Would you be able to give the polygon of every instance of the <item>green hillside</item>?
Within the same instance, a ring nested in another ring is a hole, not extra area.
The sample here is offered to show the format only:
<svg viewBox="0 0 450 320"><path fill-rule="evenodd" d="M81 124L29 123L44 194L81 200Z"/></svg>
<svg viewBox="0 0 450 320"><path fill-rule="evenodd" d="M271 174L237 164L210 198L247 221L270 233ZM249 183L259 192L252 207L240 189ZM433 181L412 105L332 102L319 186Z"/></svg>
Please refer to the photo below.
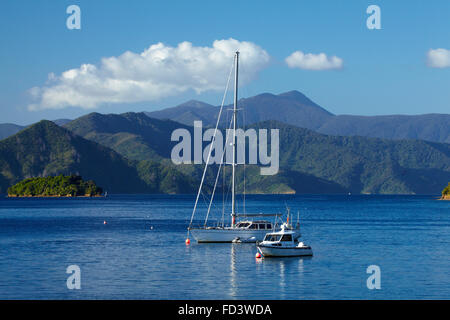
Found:
<svg viewBox="0 0 450 320"><path fill-rule="evenodd" d="M171 192L171 190L161 190L161 186L171 185L169 183L161 184L164 179L172 181L167 176L179 172L160 164L150 168L141 178L137 162L128 160L114 151L106 147L82 138L50 121L44 120L0 142L0 193L5 193L9 187L26 178L76 174L95 181L106 190L113 193ZM181 176L180 180L174 181L178 184L188 185L188 179ZM157 177L153 180L149 178L154 172L158 171ZM139 165L144 166L146 161Z"/></svg>
<svg viewBox="0 0 450 320"><path fill-rule="evenodd" d="M246 175L246 191L258 193L264 192L341 193L350 192L354 193L411 194L440 194L442 183L450 179L450 144L445 144L411 140L391 140L374 138L329 136L275 121L265 121L252 126L256 128L280 128L280 173L275 176L260 176L258 170L250 169ZM173 166L167 157L175 143L170 141L170 135L173 129L187 127L175 122L150 119L143 114L129 114L114 115L115 119L123 118L126 123L139 119L138 125L114 126L114 130L109 129L107 123L111 115L92 114L73 121L70 127L85 128L74 131L88 138L93 137L100 143L104 143L130 159L150 159L179 171L190 178L193 184L200 182L203 165L187 165ZM110 137L120 134L121 136L133 135L134 139L121 141L120 146L113 143L111 138L98 139L99 136L106 137L106 131ZM151 139L163 142L158 147L157 153L147 133L152 132ZM208 185L214 183L214 173L207 176ZM141 141L141 148L136 148L135 141ZM151 131L145 128L151 124ZM238 166L238 175L242 169ZM154 153L144 151L151 149ZM140 170L142 175L145 170Z"/></svg>
<svg viewBox="0 0 450 320"><path fill-rule="evenodd" d="M171 150L176 143L169 140L172 131L179 128L193 129L173 121L152 119L141 113L128 113L120 115L104 115L93 113L75 120L65 126L74 132L60 127L49 121L42 121L0 142L0 192L6 192L7 188L25 178L76 174L95 181L111 193L194 193L198 187L204 165L174 165L169 158ZM256 165L245 167L245 192L250 193L364 193L387 194L439 194L443 187L450 179L450 144L410 140L390 140L374 138L329 136L275 121L267 121L253 125L254 129L267 128L280 128L280 172L274 176L261 176ZM244 168L237 166L237 192L244 192ZM212 166L206 177L206 185L210 187L214 184L216 167ZM224 178L229 179L230 169ZM84 135L85 139L73 133ZM223 187L220 180L219 189Z"/></svg>
<svg viewBox="0 0 450 320"><path fill-rule="evenodd" d="M176 128L191 128L170 120L161 120L150 118L143 113L130 113L119 114L109 114L105 115L97 113L91 113L74 120L64 126L74 133L86 139L91 140L108 147L112 149L131 160L159 160L163 158L170 158L170 149L168 146L171 134Z"/></svg>
<svg viewBox="0 0 450 320"><path fill-rule="evenodd" d="M280 167L295 171L307 173L322 179L334 182L353 193L404 194L439 194L442 187L450 178L450 144L445 144L411 140L390 140L374 138L330 136L319 134L309 130L295 127L274 121L268 121L254 125L254 128L280 128Z"/></svg>
<svg viewBox="0 0 450 320"><path fill-rule="evenodd" d="M140 161L137 166L139 174L150 185L161 183L160 189L172 193L182 193L195 192L199 184L203 170L203 165L174 165L169 159L172 148L177 142L170 142L172 131L179 128L184 128L192 132L192 128L173 121L153 119L142 113L128 113L117 115L112 114L104 115L96 113L92 113L77 119L65 126L75 133L111 148L129 159ZM286 168L277 175L272 177L259 175L259 168L255 166L247 168L246 181L245 191L251 193L291 193L295 192L310 193L343 193L347 190L335 183L303 173L292 171ZM244 192L244 171L242 167L237 167L237 192ZM212 168L207 173L205 186L207 191L214 183L216 169ZM161 179L160 174L166 177ZM177 182L181 179L183 183ZM231 179L228 174L227 179Z"/></svg>

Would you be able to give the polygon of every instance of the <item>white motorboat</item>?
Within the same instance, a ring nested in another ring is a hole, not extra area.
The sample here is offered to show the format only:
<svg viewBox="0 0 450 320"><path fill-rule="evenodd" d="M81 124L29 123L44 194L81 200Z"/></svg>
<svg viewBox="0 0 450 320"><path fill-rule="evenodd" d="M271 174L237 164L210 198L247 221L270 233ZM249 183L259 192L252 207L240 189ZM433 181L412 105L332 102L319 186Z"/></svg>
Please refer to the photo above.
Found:
<svg viewBox="0 0 450 320"><path fill-rule="evenodd" d="M306 245L302 242L299 242L298 239L301 236L297 229L289 228L287 223L283 223L280 231L275 232L267 233L263 241L261 242L257 242L257 248L263 257L284 257L307 256L312 256L313 254L311 247Z"/></svg>

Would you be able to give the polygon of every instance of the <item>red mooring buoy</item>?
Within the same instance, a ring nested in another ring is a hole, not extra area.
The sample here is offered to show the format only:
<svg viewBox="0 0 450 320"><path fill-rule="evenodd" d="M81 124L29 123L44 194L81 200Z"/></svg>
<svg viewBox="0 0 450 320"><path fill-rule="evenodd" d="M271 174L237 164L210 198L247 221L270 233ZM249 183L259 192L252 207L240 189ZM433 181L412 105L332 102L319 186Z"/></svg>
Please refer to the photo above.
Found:
<svg viewBox="0 0 450 320"><path fill-rule="evenodd" d="M185 241L185 244L188 245L190 244L190 240L188 237Z"/></svg>
<svg viewBox="0 0 450 320"><path fill-rule="evenodd" d="M257 259L261 258L262 257L260 253L258 251L255 256Z"/></svg>
<svg viewBox="0 0 450 320"><path fill-rule="evenodd" d="M106 220L102 223L105 225L107 224Z"/></svg>

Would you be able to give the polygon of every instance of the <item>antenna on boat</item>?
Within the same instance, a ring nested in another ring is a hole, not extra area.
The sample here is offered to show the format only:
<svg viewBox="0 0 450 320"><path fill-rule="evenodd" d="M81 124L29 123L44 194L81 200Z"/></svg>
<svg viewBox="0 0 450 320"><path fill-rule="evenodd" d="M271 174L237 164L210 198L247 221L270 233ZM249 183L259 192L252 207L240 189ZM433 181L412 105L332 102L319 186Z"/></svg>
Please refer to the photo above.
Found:
<svg viewBox="0 0 450 320"><path fill-rule="evenodd" d="M287 222L286 220L287 225L289 225L290 215L290 210L289 206L288 206L286 201L285 200L285 205L287 213Z"/></svg>
<svg viewBox="0 0 450 320"><path fill-rule="evenodd" d="M291 208L287 207L287 222L286 220L287 225L289 225L290 215L290 209Z"/></svg>
<svg viewBox="0 0 450 320"><path fill-rule="evenodd" d="M233 147L232 158L233 156L232 163L232 214L231 212L232 220L231 227L234 227L236 222L236 214L235 209L236 205L235 200L235 173L236 159L235 161L236 155L236 124L237 112L238 90L238 71L239 55L239 51L236 51L235 56L235 71L234 94L233 118L233 139L232 143Z"/></svg>

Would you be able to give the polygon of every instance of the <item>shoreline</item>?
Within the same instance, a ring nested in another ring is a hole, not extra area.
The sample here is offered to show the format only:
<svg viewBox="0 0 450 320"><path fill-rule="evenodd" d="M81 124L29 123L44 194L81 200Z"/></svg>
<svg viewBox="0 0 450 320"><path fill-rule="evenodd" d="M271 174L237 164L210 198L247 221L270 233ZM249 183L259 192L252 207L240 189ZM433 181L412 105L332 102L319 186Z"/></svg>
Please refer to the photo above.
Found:
<svg viewBox="0 0 450 320"><path fill-rule="evenodd" d="M6 199L7 198L95 198L108 197L104 195L91 195L93 196L85 195L76 196L66 195L34 195L36 196L28 195L9 195L5 193L0 193L0 195L4 195ZM311 195L321 196L326 195L331 195L350 196L346 193L297 193L293 192L277 193L258 193L247 193L246 196L271 195L294 195L299 196L306 195L304 196ZM370 194L358 193L356 194L351 194L351 196L429 196L434 198L434 200L450 200L450 195L443 196L424 194ZM116 195L150 195L173 196L195 196L195 193L119 193ZM238 193L241 197L244 194Z"/></svg>
<svg viewBox="0 0 450 320"><path fill-rule="evenodd" d="M93 198L98 197L96 198L102 197L106 197L103 195L91 195L93 196L87 195L78 196L64 195L19 195L21 196L15 195L7 195L6 198Z"/></svg>

